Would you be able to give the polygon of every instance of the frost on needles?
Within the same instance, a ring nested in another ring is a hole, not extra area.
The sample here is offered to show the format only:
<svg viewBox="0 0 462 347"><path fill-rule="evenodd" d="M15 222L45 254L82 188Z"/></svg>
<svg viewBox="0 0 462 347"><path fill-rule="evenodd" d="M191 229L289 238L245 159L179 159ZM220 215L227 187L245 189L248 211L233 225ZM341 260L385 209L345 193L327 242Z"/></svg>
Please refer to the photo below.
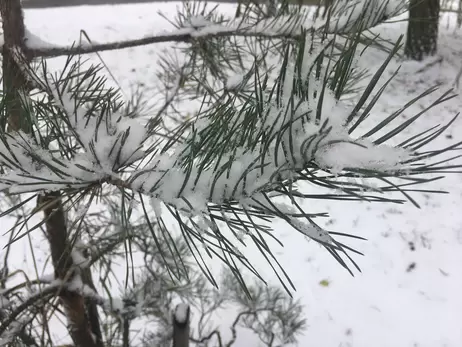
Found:
<svg viewBox="0 0 462 347"><path fill-rule="evenodd" d="M263 236L274 237L270 222L277 217L304 235L319 242L343 267L348 268L340 256L346 256L358 268L346 251L357 252L332 236L357 236L323 229L314 219L326 213L310 213L301 205L304 201L321 199L381 202L404 202L383 193L398 192L417 205L407 192L415 185L434 180L418 175L448 172L459 167L446 164L450 159L432 162L433 158L456 148L459 144L436 150L420 150L444 132L455 119L409 137L394 147L387 144L426 112L451 97L450 92L444 93L425 109L404 121L398 117L417 100L435 90L431 89L383 119L365 133L363 124L389 81L372 95L387 65L400 48L401 38L359 97L351 105L341 101L350 80L361 79L354 66L358 51L363 43L362 30L380 23L384 17L397 14L402 8L390 2L375 6L359 0L354 7L333 8L332 14L339 24L334 28L326 28L325 24L313 25L305 14L285 13L292 19L281 27L282 14L274 19L247 17L246 26L234 31L232 20L186 3L175 24L177 30L185 30L187 39L160 60L160 82L164 85L165 102L142 123L140 114L128 110L130 106L120 100L119 92L109 87L98 67L89 66L70 56L60 74L50 74L42 61L40 74L14 58L39 94L25 96L32 133L1 133L0 158L4 171L0 179L1 188L11 193L59 191L65 195L89 198L88 207L103 185L112 185L120 189L128 223L137 203L155 242L159 232L167 238L172 232L167 226L173 218L192 253L199 254L199 246L211 257L215 255L239 274L238 263L258 275L247 258L237 249L237 242L244 246L248 240L254 243L270 262L276 261ZM192 96L202 100L199 111L187 120L180 115L180 123L167 124L178 97ZM327 189L329 193L313 194L299 181ZM178 34L162 36L162 40L179 40ZM196 258L202 269L207 266L201 256ZM223 31L215 27L227 23L232 26ZM308 31L300 23L312 25ZM362 179L361 184L350 180L356 178ZM242 44L248 45L249 52L242 49ZM179 51L184 59L174 58Z"/></svg>
<svg viewBox="0 0 462 347"><path fill-rule="evenodd" d="M391 174L405 169L404 163L411 158L412 152L403 148L378 145L367 139L355 139L349 134L347 121L352 109L335 97L312 72L319 51L311 51L307 44L299 60L296 50L286 56L283 66L275 81L276 87L269 93L267 87L256 83L255 100L239 106L234 105L232 97L221 111L213 108L200 115L187 133L185 141L168 142L153 149L146 150L150 142L157 142L147 126L141 126L138 119L125 118L119 110L100 109L83 97L83 88L90 88L98 77L93 77L84 83L63 83L47 74L37 81L53 103L81 149L69 160L55 151L41 149L31 137L22 133L3 136L1 163L9 169L1 178L2 187L12 192L47 191L83 188L104 182L122 186L151 197L156 215L162 213L161 205L166 205L179 211L185 216L196 220L195 227L205 232L208 228L216 229L216 223L210 219L209 207L236 204L246 209L258 209L271 216L289 216L286 221L305 235L322 243L331 243L330 234L307 219L290 217L293 206L272 201L271 197L276 196L281 187L298 180L306 169L313 166L338 175L345 169L370 170ZM124 170L135 163L137 168Z"/></svg>

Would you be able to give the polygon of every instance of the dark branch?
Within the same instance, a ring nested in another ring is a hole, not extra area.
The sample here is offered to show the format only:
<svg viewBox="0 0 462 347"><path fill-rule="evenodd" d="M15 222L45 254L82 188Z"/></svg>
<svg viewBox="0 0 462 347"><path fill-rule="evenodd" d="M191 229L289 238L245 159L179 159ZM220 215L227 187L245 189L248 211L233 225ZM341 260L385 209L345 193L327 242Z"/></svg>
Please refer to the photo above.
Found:
<svg viewBox="0 0 462 347"><path fill-rule="evenodd" d="M217 337L218 343L218 347L223 347L223 345L221 335L219 331L215 330L213 330L210 334L200 339L193 338L192 336L190 339L191 341L197 344L203 344L207 341L211 340L211 339L215 334Z"/></svg>
<svg viewBox="0 0 462 347"><path fill-rule="evenodd" d="M45 215L47 235L50 244L51 252L51 256L55 270L55 277L66 282L74 276L72 273L71 242L68 237L67 228L64 215L65 214L61 199L61 194L58 192L52 192L42 196L38 195L38 206L43 206L42 209ZM67 291L62 291L59 296L65 309L66 315L71 325L70 329L70 333L74 342L77 347L104 347L100 338L93 339L93 331L98 328L93 326L97 317L93 316L93 323L91 325L87 310L86 299L79 293L75 293Z"/></svg>
<svg viewBox="0 0 462 347"><path fill-rule="evenodd" d="M199 39L204 39L216 37L241 36L242 37L263 37L277 39L297 39L301 35L286 33L280 34L268 32L261 32L238 29L229 29L229 30L208 34L198 35L194 33L159 35L131 40L104 43L91 45L87 44L83 45L66 47L38 48L28 48L28 53L31 57L35 58L39 57L46 58L56 57L66 55L74 55L94 53L103 51L123 49L151 44L169 42L188 42Z"/></svg>

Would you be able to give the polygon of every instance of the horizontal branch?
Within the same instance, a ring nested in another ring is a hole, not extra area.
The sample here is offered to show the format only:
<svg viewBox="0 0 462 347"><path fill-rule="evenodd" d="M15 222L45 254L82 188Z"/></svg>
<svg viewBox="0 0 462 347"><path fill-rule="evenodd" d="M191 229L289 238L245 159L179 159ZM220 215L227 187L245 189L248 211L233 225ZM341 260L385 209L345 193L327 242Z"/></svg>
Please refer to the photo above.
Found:
<svg viewBox="0 0 462 347"><path fill-rule="evenodd" d="M28 33L29 41L39 40L40 44L29 44L26 53L32 58L48 58L66 55L75 55L122 49L158 43L173 42L189 42L199 38L203 39L234 36L247 37L257 37L271 39L296 39L300 37L302 32L301 27L315 29L318 33L343 35L351 33L355 25L363 21L360 30L367 30L382 22L387 18L393 17L401 13L404 7L395 7L391 10L386 6L390 0L383 4L379 6L378 10L368 14L370 18L365 22L360 10L352 12L352 8L347 8L338 16L317 22L306 22L303 16L294 21L292 17L280 16L276 23L273 19L269 21L264 21L254 24L243 25L230 22L227 26L210 23L202 27L195 28L191 27L180 28L175 32L128 40L91 44L87 43L69 46L60 46L46 43L32 33ZM364 13L370 12L372 7L360 2Z"/></svg>
<svg viewBox="0 0 462 347"><path fill-rule="evenodd" d="M387 7L387 4L392 0L388 0L376 9L366 3L361 3L362 11L351 12L353 9L347 8L334 18L317 22L307 21L303 14L296 18L289 16L281 16L275 19L264 20L254 24L244 24L240 22L229 22L225 25L213 23L209 23L199 27L184 27L173 32L135 39L102 43L87 43L69 46L59 46L42 42L39 37L40 44L26 43L28 56L35 58L48 58L66 55L75 55L122 49L158 43L173 42L189 42L199 39L226 37L232 36L243 37L256 37L270 39L284 39L288 40L299 39L303 31L301 28L312 29L320 34L329 34L344 35L356 30L367 30L382 22L387 18L393 17L401 13L404 8L395 6ZM34 34L28 33L32 42L37 40Z"/></svg>
<svg viewBox="0 0 462 347"><path fill-rule="evenodd" d="M158 43L171 42L189 42L199 38L226 37L232 36L251 37L258 37L278 39L296 39L300 37L300 34L286 33L272 33L255 31L230 29L214 33L200 34L195 32L174 34L159 35L137 39L97 44L89 44L66 47L58 47L28 48L28 53L34 58L40 57L47 58L56 57L66 55L73 55L86 54L104 51L115 50L135 47Z"/></svg>

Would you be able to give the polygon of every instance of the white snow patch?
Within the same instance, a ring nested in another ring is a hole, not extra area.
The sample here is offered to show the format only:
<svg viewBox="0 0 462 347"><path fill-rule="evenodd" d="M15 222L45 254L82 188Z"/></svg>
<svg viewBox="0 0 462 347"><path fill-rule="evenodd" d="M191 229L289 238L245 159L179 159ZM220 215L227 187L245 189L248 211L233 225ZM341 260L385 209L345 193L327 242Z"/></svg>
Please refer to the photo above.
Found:
<svg viewBox="0 0 462 347"><path fill-rule="evenodd" d="M174 317L175 321L181 324L183 324L187 322L189 318L189 314L190 310L189 305L188 305L184 303L181 303L177 305L174 312Z"/></svg>
<svg viewBox="0 0 462 347"><path fill-rule="evenodd" d="M376 146L365 140L356 142L338 142L331 144L327 144L315 153L315 160L318 164L321 167L330 169L334 174L339 174L344 168L358 168L388 172L404 168L401 163L411 158L411 153L407 150L386 145Z"/></svg>
<svg viewBox="0 0 462 347"><path fill-rule="evenodd" d="M25 33L25 43L28 48L33 49L48 49L60 47L56 45L46 41L30 31L26 28Z"/></svg>
<svg viewBox="0 0 462 347"><path fill-rule="evenodd" d="M225 85L228 90L234 90L239 89L242 85L245 75L246 74L235 74L233 75L228 77L228 78L226 81Z"/></svg>

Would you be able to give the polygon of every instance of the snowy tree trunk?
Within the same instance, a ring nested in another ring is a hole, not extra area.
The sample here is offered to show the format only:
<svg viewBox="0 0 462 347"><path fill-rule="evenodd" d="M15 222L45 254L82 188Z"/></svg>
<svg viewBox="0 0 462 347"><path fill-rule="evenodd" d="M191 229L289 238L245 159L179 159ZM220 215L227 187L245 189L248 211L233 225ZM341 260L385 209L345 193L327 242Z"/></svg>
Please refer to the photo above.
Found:
<svg viewBox="0 0 462 347"><path fill-rule="evenodd" d="M411 0L409 6L409 18L406 43L405 48L405 56L414 60L421 60L427 56L434 55L437 50L438 30L440 5L438 0Z"/></svg>
<svg viewBox="0 0 462 347"><path fill-rule="evenodd" d="M190 321L190 310L188 305L184 304L179 304L175 309L173 316L173 347L189 347Z"/></svg>

